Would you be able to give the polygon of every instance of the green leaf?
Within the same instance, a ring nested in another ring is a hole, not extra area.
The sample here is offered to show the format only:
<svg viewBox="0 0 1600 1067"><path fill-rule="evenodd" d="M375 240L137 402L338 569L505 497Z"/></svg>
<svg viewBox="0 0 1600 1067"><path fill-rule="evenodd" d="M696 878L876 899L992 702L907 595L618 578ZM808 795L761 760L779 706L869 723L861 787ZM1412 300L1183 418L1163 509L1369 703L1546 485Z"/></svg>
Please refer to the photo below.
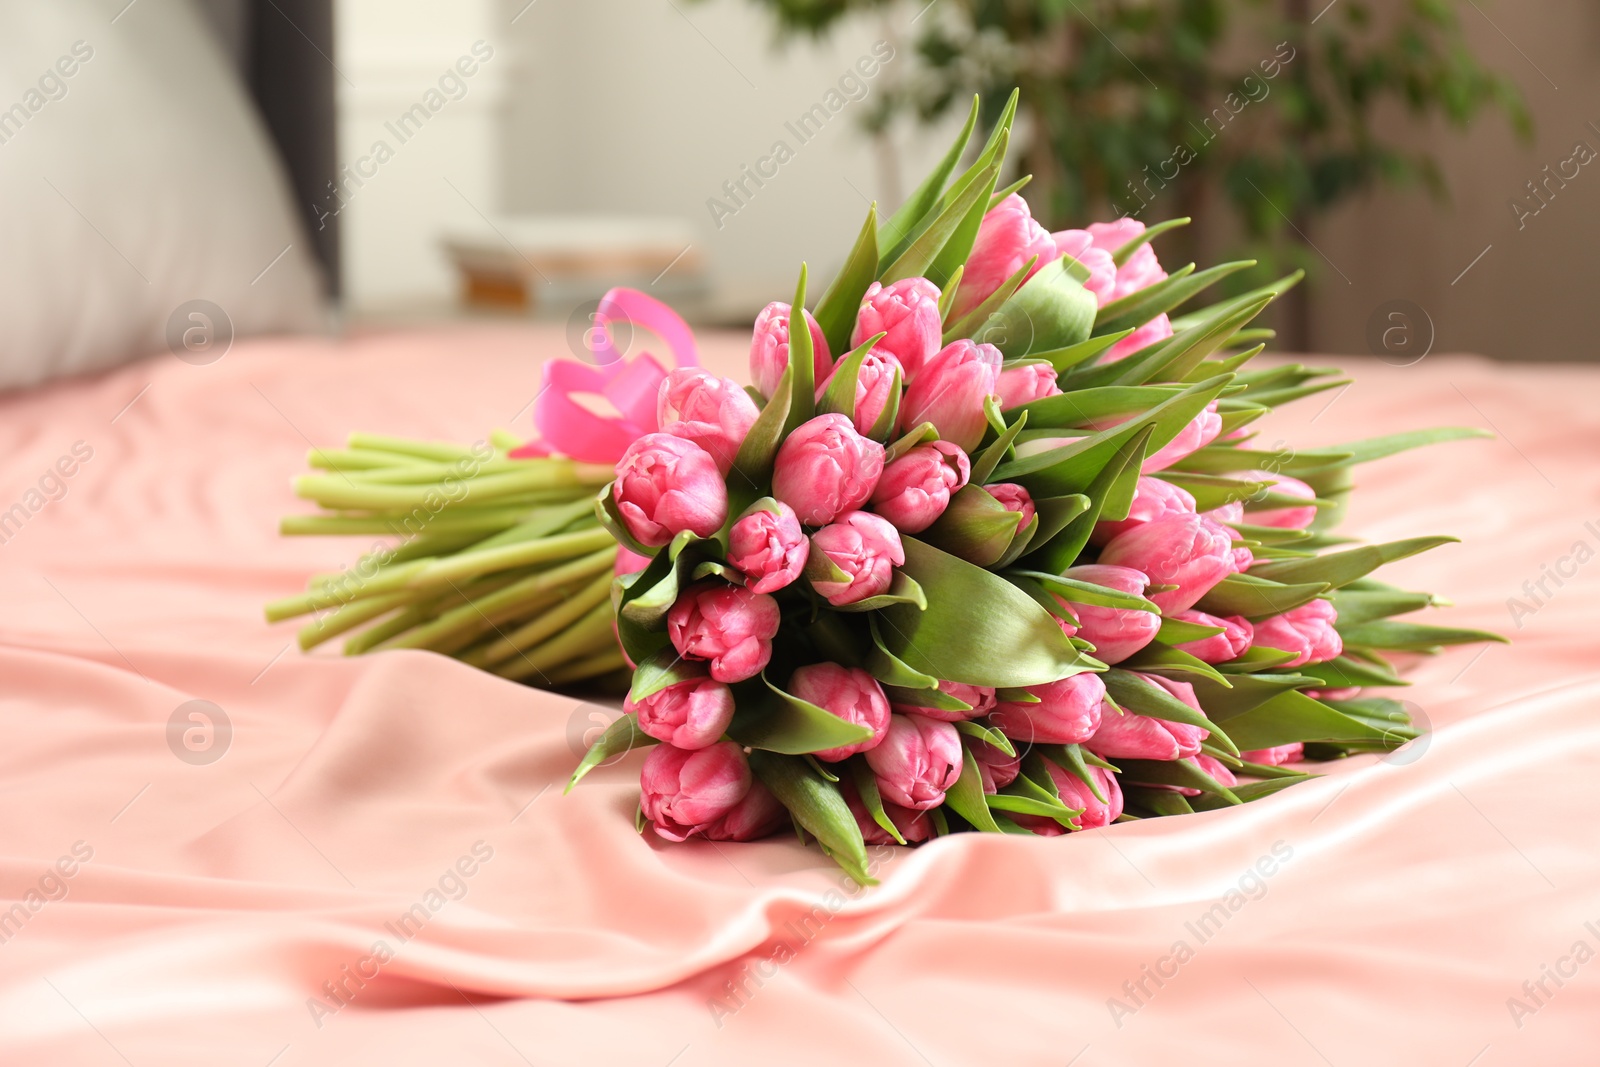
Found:
<svg viewBox="0 0 1600 1067"><path fill-rule="evenodd" d="M595 501L595 514L600 524L622 546L635 554L654 557L658 550L644 546L632 537L616 508L613 492L614 483L608 483L597 495Z"/></svg>
<svg viewBox="0 0 1600 1067"><path fill-rule="evenodd" d="M885 650L931 677L980 686L1017 687L1045 684L1086 670L1084 659L1065 637L1052 616L1021 590L1003 578L939 550L913 537L904 537L905 571L925 589L929 607L924 611L901 604L879 611ZM913 687L932 687L930 683L913 683Z"/></svg>
<svg viewBox="0 0 1600 1067"><path fill-rule="evenodd" d="M1439 605L1440 601L1431 594L1423 592L1409 592L1386 586L1376 589L1357 588L1361 583L1352 583L1331 593L1327 597L1337 610L1338 628L1342 631L1356 625Z"/></svg>
<svg viewBox="0 0 1600 1067"><path fill-rule="evenodd" d="M639 730L635 715L625 714L614 721L590 747L571 776L563 793L569 793L584 776L610 758L638 748L658 744L657 740Z"/></svg>
<svg viewBox="0 0 1600 1067"><path fill-rule="evenodd" d="M1083 341L1061 348L1045 351L1030 352L1030 358L1048 361L1060 375L1081 364L1088 364L1135 331L1131 329L1101 336L1093 336Z"/></svg>
<svg viewBox="0 0 1600 1067"><path fill-rule="evenodd" d="M1070 521L1058 534L1046 541L1042 539L1023 561L1026 566L1049 573L1060 573L1072 565L1087 544L1095 524L1103 517L1126 517L1136 487L1140 467L1156 427L1146 426L1125 440L1097 473L1082 494L1088 498L1090 506Z"/></svg>
<svg viewBox="0 0 1600 1067"><path fill-rule="evenodd" d="M919 445L939 440L937 428L930 422L922 422L886 447L885 462L886 467Z"/></svg>
<svg viewBox="0 0 1600 1067"><path fill-rule="evenodd" d="M972 337L979 327L986 323L1023 283L1038 263L1038 256L1034 256L1002 283L1000 287L960 319L945 326L940 343L947 345L957 339Z"/></svg>
<svg viewBox="0 0 1600 1067"><path fill-rule="evenodd" d="M857 390L860 369L866 356L876 344L886 336L887 332L880 332L852 351L837 363L828 384L816 406L817 414L835 413L842 414L854 422Z"/></svg>
<svg viewBox="0 0 1600 1067"><path fill-rule="evenodd" d="M1042 749L1043 755L1059 767L1078 778L1100 803L1109 803L1108 798L1102 790L1099 778L1088 770L1092 760L1094 765L1112 769L1100 759L1087 752L1080 744L1051 746Z"/></svg>
<svg viewBox="0 0 1600 1067"><path fill-rule="evenodd" d="M1305 665L1296 669L1300 673L1318 679L1322 687L1335 688L1378 686L1397 687L1410 685L1391 671L1356 662L1345 655L1330 661Z"/></svg>
<svg viewBox="0 0 1600 1067"><path fill-rule="evenodd" d="M868 430L866 436L881 443L888 441L897 426L899 410L903 395L903 369L896 365L893 371L893 380L887 401L873 424Z"/></svg>
<svg viewBox="0 0 1600 1067"><path fill-rule="evenodd" d="M1090 335L1095 312L1095 298L1067 269L1061 260L1057 259L1043 266L989 316L973 337L976 342L994 344L1008 360L1027 357L1035 353L1051 352L1085 341Z"/></svg>
<svg viewBox="0 0 1600 1067"><path fill-rule="evenodd" d="M920 224L939 202L945 186L966 148L979 116L979 98L975 95L966 121L960 133L939 163L924 179L884 226L879 253L874 260L874 274L878 259L885 260L900 253Z"/></svg>
<svg viewBox="0 0 1600 1067"><path fill-rule="evenodd" d="M855 744L871 738L873 733L870 728L851 723L824 709L783 691L771 683L763 673L760 686L753 682L741 683L735 694L737 711L727 733L733 740L744 746L797 755Z"/></svg>
<svg viewBox="0 0 1600 1067"><path fill-rule="evenodd" d="M1311 449L1264 452L1221 446L1213 444L1199 450L1179 461L1169 470L1177 472L1191 472L1213 474L1225 474L1229 472L1260 469L1275 470L1281 473L1296 474L1331 464L1342 464L1348 462L1353 454L1344 449Z"/></svg>
<svg viewBox="0 0 1600 1067"><path fill-rule="evenodd" d="M944 512L921 536L929 543L942 550L980 567L990 567L1001 559L1017 534L1023 515L1008 509L981 486L969 482L952 496Z"/></svg>
<svg viewBox="0 0 1600 1067"><path fill-rule="evenodd" d="M1181 759L1171 761L1125 760L1121 763L1124 780L1146 785L1167 785L1198 789L1221 797L1231 804L1243 803L1232 790L1224 786L1204 770L1192 759Z"/></svg>
<svg viewBox="0 0 1600 1067"><path fill-rule="evenodd" d="M804 317L807 282L807 266L803 261L790 314L789 335L790 339L788 369L790 373L790 396L788 417L784 425L784 437L813 416L816 386L813 338ZM797 316L801 319L797 330L794 320Z"/></svg>
<svg viewBox="0 0 1600 1067"><path fill-rule="evenodd" d="M1249 649L1239 656L1221 665L1221 670L1229 674L1252 673L1277 668L1296 658L1297 653L1259 646Z"/></svg>
<svg viewBox="0 0 1600 1067"><path fill-rule="evenodd" d="M1169 646L1174 646L1200 640L1225 632L1224 628L1193 623L1164 616L1155 639Z"/></svg>
<svg viewBox="0 0 1600 1067"><path fill-rule="evenodd" d="M926 609L927 603L925 595L920 585L903 572L896 570L893 576L890 589L886 593L869 597L851 604L832 606L835 611L855 613L878 610L891 605L900 604L913 605L920 609Z"/></svg>
<svg viewBox="0 0 1600 1067"><path fill-rule="evenodd" d="M885 286L909 277L927 277L936 284L946 280L957 263L965 262L965 254L954 260L940 276L935 276L935 265L947 243L959 240L968 217L976 208L979 220L1000 172L1001 162L995 161L986 165L982 172L972 176L954 199L947 197L941 204L940 212L896 257L888 266L881 269L878 280Z"/></svg>
<svg viewBox="0 0 1600 1067"><path fill-rule="evenodd" d="M1287 584L1296 583L1322 583L1331 588L1336 588L1364 576L1381 565L1399 560L1448 543L1458 543L1460 539L1452 537L1421 537L1367 546L1306 559L1271 561L1254 565L1250 571L1251 576Z"/></svg>
<svg viewBox="0 0 1600 1067"><path fill-rule="evenodd" d="M1252 260L1225 263L1196 273L1192 263L1171 274L1166 279L1107 304L1098 310L1093 332L1100 334L1138 327L1184 303L1198 293L1228 276L1256 265Z"/></svg>
<svg viewBox="0 0 1600 1067"><path fill-rule="evenodd" d="M1250 291L1172 319L1171 323L1175 331L1182 331L1215 314L1234 310L1265 298L1274 299L1291 289L1304 277L1304 270L1297 270L1273 282Z"/></svg>
<svg viewBox="0 0 1600 1067"><path fill-rule="evenodd" d="M923 708L946 711L967 712L972 710L972 705L949 694L935 689L910 689L887 685L883 685L884 692L891 705L903 705L914 709Z"/></svg>
<svg viewBox="0 0 1600 1067"><path fill-rule="evenodd" d="M707 668L705 662L685 660L675 649L667 649L640 662L633 674L628 699L636 703L675 684L706 676Z"/></svg>
<svg viewBox="0 0 1600 1067"><path fill-rule="evenodd" d="M948 321L955 298L959 290L959 285L964 273L964 264L957 267L941 291L937 304L938 311L941 324Z"/></svg>
<svg viewBox="0 0 1600 1067"><path fill-rule="evenodd" d="M832 281L812 313L832 352L841 351L848 345L862 298L876 276L879 259L877 221L877 206L874 201L852 249L839 273Z"/></svg>
<svg viewBox="0 0 1600 1067"><path fill-rule="evenodd" d="M862 803L877 825L892 837L898 843L904 845L906 841L897 827L885 811L875 775L866 760L858 755L853 757L847 762L852 774L852 779Z"/></svg>
<svg viewBox="0 0 1600 1067"><path fill-rule="evenodd" d="M1010 739L998 730L991 727L987 727L978 722L970 720L962 720L952 723L958 732L987 743L1000 750L1007 756L1016 756L1016 751Z"/></svg>
<svg viewBox="0 0 1600 1067"><path fill-rule="evenodd" d="M933 689L939 686L941 679L933 675L923 673L909 666L887 647L879 622L880 616L876 614L868 614L868 619L873 646L867 650L865 669L886 686L915 689Z"/></svg>
<svg viewBox="0 0 1600 1067"><path fill-rule="evenodd" d="M1016 421L1003 432L978 455L973 459L970 470L969 483L981 485L988 482L994 470L1003 459L1027 421L1027 413L1023 411L1017 415Z"/></svg>
<svg viewBox="0 0 1600 1067"><path fill-rule="evenodd" d="M1033 579L1071 603L1144 611L1158 614L1160 609L1151 601L1138 594L1129 593L1081 580L1046 572L1015 570L1007 573L1007 577L1019 576Z"/></svg>
<svg viewBox="0 0 1600 1067"><path fill-rule="evenodd" d="M1182 217L1164 221L1146 228L1143 232L1117 249L1112 254L1113 261L1119 267L1125 265L1139 247L1151 241L1156 237L1172 229L1187 225L1192 221L1189 217Z"/></svg>
<svg viewBox="0 0 1600 1067"><path fill-rule="evenodd" d="M980 831L997 833L1001 830L995 823L985 799L980 772L977 761L968 743L964 742L962 771L956 781L946 792L945 804Z"/></svg>
<svg viewBox="0 0 1600 1067"><path fill-rule="evenodd" d="M1186 675L1200 675L1225 685L1231 685L1223 674L1211 665L1186 652L1172 647L1157 640L1123 660L1121 665L1130 669L1150 673L1165 675L1174 673Z"/></svg>
<svg viewBox="0 0 1600 1067"><path fill-rule="evenodd" d="M1384 741L1385 731L1361 722L1299 692L1284 690L1248 711L1226 719L1228 736L1243 750L1252 750L1305 741L1345 742L1358 741Z"/></svg>
<svg viewBox="0 0 1600 1067"><path fill-rule="evenodd" d="M1094 421L1115 415L1128 416L1140 414L1184 392L1182 385L1170 385L1135 387L1104 387L1078 390L1032 401L1016 409L1015 414L1026 414L1034 427L1082 427Z"/></svg>
<svg viewBox="0 0 1600 1067"><path fill-rule="evenodd" d="M1137 786L1129 784L1123 787L1125 806L1152 816L1160 817L1193 814L1194 810L1186 798L1176 792Z"/></svg>
<svg viewBox="0 0 1600 1067"><path fill-rule="evenodd" d="M1162 688L1125 670L1113 668L1101 674L1108 693L1119 706L1136 713L1163 720L1181 723L1210 731L1212 741L1237 756L1239 749L1231 739L1232 729L1223 730L1214 719L1188 705Z"/></svg>
<svg viewBox="0 0 1600 1067"><path fill-rule="evenodd" d="M1430 429L1411 431L1367 439L1341 446L1338 450L1349 454L1349 463L1363 463L1390 456L1407 450L1432 444L1456 440L1492 438L1493 434L1482 429L1467 427L1441 427Z"/></svg>
<svg viewBox="0 0 1600 1067"><path fill-rule="evenodd" d="M754 492L753 487L769 486L775 456L785 436L791 408L794 359L790 363L783 371L772 399L764 406L739 447L728 481L730 488L730 514L737 513L732 505L735 491Z"/></svg>
<svg viewBox="0 0 1600 1067"><path fill-rule="evenodd" d="M1482 642L1510 643L1508 638L1492 632L1482 630L1440 627L1415 623L1379 620L1346 624L1342 612L1337 628L1346 644L1384 649L1422 651L1442 646Z"/></svg>
<svg viewBox="0 0 1600 1067"><path fill-rule="evenodd" d="M1286 585L1250 574L1231 574L1205 594L1195 606L1199 611L1218 616L1241 615L1253 621L1282 613L1309 602L1328 589L1326 582Z"/></svg>
<svg viewBox="0 0 1600 1067"><path fill-rule="evenodd" d="M832 858L859 884L864 886L878 884L868 871L868 861L860 828L837 787L814 772L804 759L758 750L749 754L752 771L788 810L799 825L814 836Z"/></svg>

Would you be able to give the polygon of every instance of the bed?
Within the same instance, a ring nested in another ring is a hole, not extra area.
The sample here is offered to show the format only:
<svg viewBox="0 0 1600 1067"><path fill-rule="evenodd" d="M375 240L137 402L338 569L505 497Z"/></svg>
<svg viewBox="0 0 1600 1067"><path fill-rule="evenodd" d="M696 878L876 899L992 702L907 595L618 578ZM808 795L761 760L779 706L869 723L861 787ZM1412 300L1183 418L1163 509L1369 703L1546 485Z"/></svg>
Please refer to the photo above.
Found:
<svg viewBox="0 0 1600 1067"><path fill-rule="evenodd" d="M1568 1062L1593 1040L1600 988L1586 969L1600 943L1592 790L1600 765L1596 644L1600 492L1599 371L1435 355L1410 368L1353 362L1354 386L1278 414L1264 433L1310 446L1436 423L1490 425L1500 436L1396 456L1366 468L1347 526L1372 540L1454 530L1464 541L1395 566L1393 580L1452 596L1450 623L1505 631L1515 644L1458 650L1413 665L1406 697L1435 731L1399 752L1326 766L1326 777L1241 808L1046 839L968 835L873 854L879 887L859 892L819 853L782 837L754 844L665 846L633 832L637 752L562 793L585 736L613 707L502 681L432 653L300 654L290 626L262 622L261 604L353 559L353 541L278 538L276 518L305 508L287 486L310 446L338 441L350 429L471 441L499 424L525 433L542 359L566 353L560 330L489 324L314 339L242 341L208 366L160 355L111 372L0 397L0 726L0 820L0 1059L7 1063L270 1064L361 1062L744 1064L811 1057L884 1064L1237 1062L1474 1064ZM738 336L704 335L707 362L731 375L744 360Z"/></svg>

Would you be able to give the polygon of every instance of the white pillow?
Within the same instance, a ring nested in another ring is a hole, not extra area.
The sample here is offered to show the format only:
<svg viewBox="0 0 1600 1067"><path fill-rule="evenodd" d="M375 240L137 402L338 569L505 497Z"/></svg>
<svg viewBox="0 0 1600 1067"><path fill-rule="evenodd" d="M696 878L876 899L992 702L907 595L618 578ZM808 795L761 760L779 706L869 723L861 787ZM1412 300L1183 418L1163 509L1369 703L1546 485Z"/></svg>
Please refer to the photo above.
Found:
<svg viewBox="0 0 1600 1067"><path fill-rule="evenodd" d="M285 179L256 114L213 35L189 0L49 0L0 0L0 272L0 390L106 367L173 346L193 363L216 358L229 326L196 300L220 307L235 334L318 329L325 317L309 243L290 206Z"/></svg>

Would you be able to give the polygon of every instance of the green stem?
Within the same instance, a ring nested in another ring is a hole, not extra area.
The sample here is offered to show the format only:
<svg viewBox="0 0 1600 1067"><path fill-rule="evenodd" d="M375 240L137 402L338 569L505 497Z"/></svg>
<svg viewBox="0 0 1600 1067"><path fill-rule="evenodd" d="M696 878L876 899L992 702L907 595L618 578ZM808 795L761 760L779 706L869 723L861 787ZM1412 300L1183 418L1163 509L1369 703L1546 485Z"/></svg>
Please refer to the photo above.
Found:
<svg viewBox="0 0 1600 1067"><path fill-rule="evenodd" d="M606 642L615 642L612 632L613 610L608 599L595 606L575 624L550 640L491 669L495 673L512 680L522 680L537 673L543 678L543 672L564 667L575 659L584 658L601 650Z"/></svg>
<svg viewBox="0 0 1600 1067"><path fill-rule="evenodd" d="M626 668L626 661L620 648L614 647L547 672L546 681L552 687L570 684L574 682L595 677Z"/></svg>
<svg viewBox="0 0 1600 1067"><path fill-rule="evenodd" d="M493 669L556 637L565 628L574 624L601 605L610 610L609 597L610 577L603 575L559 605L475 653L470 661L475 666Z"/></svg>
<svg viewBox="0 0 1600 1067"><path fill-rule="evenodd" d="M302 627L297 634L299 647L304 651L308 651L326 641L396 608L404 607L414 599L407 593L398 593L383 597L375 597L347 604Z"/></svg>
<svg viewBox="0 0 1600 1067"><path fill-rule="evenodd" d="M470 448L446 442L431 442L358 432L352 432L347 439L348 448L384 451L439 462L450 462L465 458L474 458Z"/></svg>
<svg viewBox="0 0 1600 1067"><path fill-rule="evenodd" d="M380 485L359 483L341 475L301 475L293 484L296 494L331 509L428 508L431 512L449 506L449 496L437 485ZM478 503L545 490L602 486L613 477L613 470L608 467L563 461L546 461L538 466L527 464L524 470L488 475L463 483L462 490Z"/></svg>

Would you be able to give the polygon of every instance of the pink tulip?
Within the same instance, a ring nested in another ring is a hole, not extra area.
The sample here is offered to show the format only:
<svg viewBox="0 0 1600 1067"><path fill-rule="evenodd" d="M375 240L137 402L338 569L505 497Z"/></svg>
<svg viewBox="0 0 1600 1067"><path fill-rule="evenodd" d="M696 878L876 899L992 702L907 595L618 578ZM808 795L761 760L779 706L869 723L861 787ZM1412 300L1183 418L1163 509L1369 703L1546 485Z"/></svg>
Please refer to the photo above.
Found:
<svg viewBox="0 0 1600 1067"><path fill-rule="evenodd" d="M769 835L789 821L788 811L760 781L752 780L750 788L743 799L725 814L702 829L702 836L712 841L750 841Z"/></svg>
<svg viewBox="0 0 1600 1067"><path fill-rule="evenodd" d="M886 467L871 497L873 510L887 519L905 534L919 533L931 525L947 508L951 495L967 483L970 473L970 462L965 451L947 441L935 441L913 447Z"/></svg>
<svg viewBox="0 0 1600 1067"><path fill-rule="evenodd" d="M1123 813L1124 800L1117 775L1102 768L1091 765L1086 768L1105 800L1098 799L1088 785L1074 774L1047 761L1046 766L1063 805L1070 809L1081 809L1081 813L1075 821L1080 831L1102 828L1111 824Z"/></svg>
<svg viewBox="0 0 1600 1067"><path fill-rule="evenodd" d="M869 434L892 399L896 397L905 377L896 357L879 346L865 354L858 371L855 388L853 425L862 434ZM832 374L838 374L837 366L828 379L816 391L819 400L832 381Z"/></svg>
<svg viewBox="0 0 1600 1067"><path fill-rule="evenodd" d="M1301 741L1288 744L1262 749L1241 752L1241 759L1246 762L1269 766L1277 766L1302 761L1304 745Z"/></svg>
<svg viewBox="0 0 1600 1067"><path fill-rule="evenodd" d="M1057 373L1053 367L1044 363L1028 363L1000 371L996 390L1003 412L1043 398L1060 394L1061 390L1057 384Z"/></svg>
<svg viewBox="0 0 1600 1067"><path fill-rule="evenodd" d="M899 832L902 839L908 844L915 844L931 838L934 832L933 820L927 812L904 807L879 797L884 813ZM865 843L871 845L896 844L896 840L875 821L860 798L852 782L847 779L840 782L840 790L861 831Z"/></svg>
<svg viewBox="0 0 1600 1067"><path fill-rule="evenodd" d="M655 746L645 759L641 772L641 807L658 835L670 841L680 842L695 834L700 833L735 809L751 789L752 775L742 748L731 742L719 742L703 749L688 751L666 744Z"/></svg>
<svg viewBox="0 0 1600 1067"><path fill-rule="evenodd" d="M865 757L875 776L883 799L910 808L926 811L943 803L946 791L955 783L962 770L963 756L958 732L951 724L916 715L892 714L886 735L878 745L866 751Z"/></svg>
<svg viewBox="0 0 1600 1067"><path fill-rule="evenodd" d="M899 533L888 520L869 512L851 511L840 516L837 522L824 527L812 535L812 559L809 576L814 589L836 607L854 603L887 592L892 582L893 568L905 564L905 555ZM843 580L835 579L824 561L829 562L846 576Z"/></svg>
<svg viewBox="0 0 1600 1067"><path fill-rule="evenodd" d="M719 682L701 678L675 683L636 702L630 699L624 703L625 711L636 713L639 729L646 734L680 749L689 750L705 748L715 743L728 728L735 710L733 695L727 686Z"/></svg>
<svg viewBox="0 0 1600 1067"><path fill-rule="evenodd" d="M749 360L752 385L763 395L770 398L776 390L783 372L788 366L790 342L790 306L782 302L771 302L764 308L755 321ZM823 381L832 369L833 362L821 329L809 312L803 313L811 333L813 346L814 382Z"/></svg>
<svg viewBox="0 0 1600 1067"><path fill-rule="evenodd" d="M776 512L761 508L752 509L732 525L729 535L728 563L751 579L748 588L755 593L771 593L792 583L802 572L809 555L810 543L801 528L795 512L789 505L778 501Z"/></svg>
<svg viewBox="0 0 1600 1067"><path fill-rule="evenodd" d="M1230 531L1197 515L1170 515L1137 526L1115 537L1101 552L1099 563L1129 567L1144 573L1154 585L1172 585L1178 588L1151 594L1149 598L1168 614L1190 608L1224 578L1235 572L1235 560Z"/></svg>
<svg viewBox="0 0 1600 1067"><path fill-rule="evenodd" d="M1101 678L1096 673L1081 673L1043 685L1027 687L1026 691L1039 698L1039 702L1005 701L998 703L989 722L1014 740L1024 744L1075 744L1084 742L1093 736L1100 725L1106 690Z"/></svg>
<svg viewBox="0 0 1600 1067"><path fill-rule="evenodd" d="M1197 511L1194 497L1185 489L1159 478L1140 476L1128 516L1125 520L1109 520L1097 522L1089 541L1097 546L1106 544L1117 535L1142 523L1174 514L1193 514Z"/></svg>
<svg viewBox="0 0 1600 1067"><path fill-rule="evenodd" d="M1222 420L1216 410L1217 404L1213 401L1171 440L1146 459L1141 467L1141 473L1148 474L1163 470L1212 442L1222 430Z"/></svg>
<svg viewBox="0 0 1600 1067"><path fill-rule="evenodd" d="M1085 230L1063 230L1051 235L1058 253L1076 260L1089 271L1090 279L1083 283L1085 288L1095 295L1098 307L1113 301L1118 271L1110 251L1095 245L1093 235Z"/></svg>
<svg viewBox="0 0 1600 1067"><path fill-rule="evenodd" d="M1254 629L1249 621L1241 616L1221 617L1190 609L1173 613L1172 618L1204 626L1221 627L1224 632L1204 638L1176 645L1175 647L1209 664L1216 664L1231 661L1247 651L1253 640Z"/></svg>
<svg viewBox="0 0 1600 1067"><path fill-rule="evenodd" d="M780 614L777 602L770 596L709 578L686 589L668 612L668 633L673 645L685 658L710 661L711 678L728 684L759 675L771 657L771 642L779 627Z"/></svg>
<svg viewBox="0 0 1600 1067"><path fill-rule="evenodd" d="M1113 363L1150 346L1171 338L1174 334L1169 317L1166 313L1161 313L1148 322L1141 325L1126 337L1114 344L1107 352L1103 359L1103 363Z"/></svg>
<svg viewBox="0 0 1600 1067"><path fill-rule="evenodd" d="M1000 288L1007 279L1036 256L1038 260L1023 281L1059 255L1050 233L1032 219L1028 204L1014 192L986 213L981 223L973 249L967 260L951 312L952 319L960 319Z"/></svg>
<svg viewBox="0 0 1600 1067"><path fill-rule="evenodd" d="M663 432L697 443L714 457L720 472L726 475L731 468L741 444L760 412L744 389L731 379L717 377L698 368L678 368L673 370L661 384L658 399L658 421Z"/></svg>
<svg viewBox="0 0 1600 1067"><path fill-rule="evenodd" d="M1294 653L1296 657L1281 666L1289 668L1332 660L1343 653L1342 639L1335 627L1338 612L1328 600L1317 599L1286 612L1255 623L1253 646Z"/></svg>
<svg viewBox="0 0 1600 1067"><path fill-rule="evenodd" d="M832 522L839 514L862 507L869 499L883 471L885 451L882 444L860 435L844 415L832 413L814 417L796 428L782 443L776 457L773 478L773 494L792 507L803 525L820 526Z"/></svg>
<svg viewBox="0 0 1600 1067"><path fill-rule="evenodd" d="M812 754L819 760L838 761L875 747L884 739L890 720L890 707L879 683L866 670L844 667L831 661L798 667L790 678L788 692L852 724L871 728L872 737L852 744L818 751Z"/></svg>
<svg viewBox="0 0 1600 1067"><path fill-rule="evenodd" d="M1056 594L1057 598L1079 619L1076 635L1096 646L1093 656L1107 664L1118 663L1147 646L1156 636L1162 619L1153 612L1088 604L1068 600L1069 594ZM1146 574L1130 567L1104 564L1088 564L1067 569L1063 576L1123 592L1143 595L1150 581Z"/></svg>
<svg viewBox="0 0 1600 1067"><path fill-rule="evenodd" d="M900 280L885 286L875 280L863 296L851 338L853 348L881 332L887 334L875 347L895 357L908 379L919 373L925 361L941 347L942 319L938 305L941 290L926 278L914 277Z"/></svg>
<svg viewBox="0 0 1600 1067"><path fill-rule="evenodd" d="M1318 514L1315 506L1287 507L1253 511L1248 514L1248 522L1253 525L1283 529L1304 529L1310 526ZM1274 493L1306 500L1315 500L1316 492L1305 482L1282 474L1265 471L1253 471L1235 476L1245 480L1275 482L1268 491Z"/></svg>
<svg viewBox="0 0 1600 1067"><path fill-rule="evenodd" d="M1244 510L1243 503L1239 501L1228 501L1227 503L1202 513L1203 516L1211 519L1221 525L1231 527L1238 525L1244 521Z"/></svg>
<svg viewBox="0 0 1600 1067"><path fill-rule="evenodd" d="M971 748L979 773L983 791L987 794L992 794L1012 783L1020 775L1021 755L1007 756L1004 751L984 740L975 740Z"/></svg>
<svg viewBox="0 0 1600 1067"><path fill-rule="evenodd" d="M1021 518L1017 528L1020 531L1026 528L1036 515L1036 509L1031 497L1025 487L1012 483L991 483L981 488L1009 511L1020 514Z"/></svg>
<svg viewBox="0 0 1600 1067"><path fill-rule="evenodd" d="M1124 758L1129 759L1172 760L1197 756L1200 752L1200 745L1209 735L1209 731L1188 724L1154 718L1130 712L1117 714L1108 708L1096 733L1086 744L1091 751L1106 759ZM1145 683L1158 687L1197 711L1202 711L1189 683L1172 681L1155 675L1137 674Z"/></svg>
<svg viewBox="0 0 1600 1067"><path fill-rule="evenodd" d="M1114 276L1108 288L1096 283L1090 286L1101 306L1131 294L1167 278L1152 247L1147 243L1136 250L1122 266L1114 268ZM1109 261L1111 254L1144 232L1144 223L1124 217L1111 223L1093 223L1085 231L1095 249L1101 250ZM1131 335L1114 345L1105 358L1105 362L1114 362L1174 335L1168 315L1163 313L1138 328ZM1081 238L1074 238L1073 244L1081 243Z"/></svg>
<svg viewBox="0 0 1600 1067"><path fill-rule="evenodd" d="M976 719L988 714L996 705L995 689L945 681L940 681L939 692L968 704L970 709L966 711L947 710L908 704L891 704L891 710L921 715L942 721L955 722Z"/></svg>
<svg viewBox="0 0 1600 1067"><path fill-rule="evenodd" d="M1002 359L1001 353L994 346L961 339L953 342L928 359L922 370L910 384L902 401L899 420L902 432L907 432L923 422L932 422L942 438L969 452L981 441L988 424L983 409L984 399L996 392Z"/></svg>
<svg viewBox="0 0 1600 1067"><path fill-rule="evenodd" d="M666 433L651 433L630 444L617 465L612 494L618 512L629 533L644 547L665 547L677 533L687 530L705 538L719 531L728 514L726 484L713 456L695 443Z"/></svg>

